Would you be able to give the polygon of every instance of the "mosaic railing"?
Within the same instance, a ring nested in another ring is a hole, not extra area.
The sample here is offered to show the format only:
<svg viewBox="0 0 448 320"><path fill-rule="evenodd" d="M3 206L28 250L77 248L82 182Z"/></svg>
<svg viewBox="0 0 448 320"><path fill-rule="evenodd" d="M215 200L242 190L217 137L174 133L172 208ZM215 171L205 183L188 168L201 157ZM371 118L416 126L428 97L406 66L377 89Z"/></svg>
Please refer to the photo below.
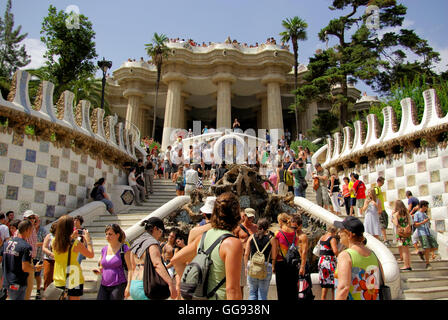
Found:
<svg viewBox="0 0 448 320"><path fill-rule="evenodd" d="M42 81L34 104L31 104L28 92L28 85L31 77L29 73L19 69L14 75L10 92L6 101L0 94L0 116L8 118L8 132L12 130L18 134L23 134L27 125L33 126L35 134L32 139L50 141L61 147L72 148L74 151L88 153L94 158L103 159L111 163L122 164L127 161L136 161L135 148L139 145L138 134L125 130L123 123L117 123L117 116L109 116L104 119L104 110L100 108L94 108L91 112L91 102L82 99L75 107L74 102L74 93L64 90L55 106L53 102L54 83Z"/></svg>

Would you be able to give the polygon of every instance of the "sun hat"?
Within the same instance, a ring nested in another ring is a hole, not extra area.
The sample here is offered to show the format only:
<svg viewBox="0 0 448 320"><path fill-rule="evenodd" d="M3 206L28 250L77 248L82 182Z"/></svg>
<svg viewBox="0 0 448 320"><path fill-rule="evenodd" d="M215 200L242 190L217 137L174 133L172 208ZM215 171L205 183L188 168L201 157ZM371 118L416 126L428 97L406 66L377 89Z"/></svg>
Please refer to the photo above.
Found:
<svg viewBox="0 0 448 320"><path fill-rule="evenodd" d="M25 219L26 218L27 218L34 215L35 216L37 215L31 210L26 210L23 215Z"/></svg>
<svg viewBox="0 0 448 320"><path fill-rule="evenodd" d="M204 205L200 209L201 212L207 214L211 214L213 211L214 206L216 199L215 195L210 197L207 197Z"/></svg>
<svg viewBox="0 0 448 320"><path fill-rule="evenodd" d="M244 211L247 217L255 217L255 210L252 208L246 208Z"/></svg>

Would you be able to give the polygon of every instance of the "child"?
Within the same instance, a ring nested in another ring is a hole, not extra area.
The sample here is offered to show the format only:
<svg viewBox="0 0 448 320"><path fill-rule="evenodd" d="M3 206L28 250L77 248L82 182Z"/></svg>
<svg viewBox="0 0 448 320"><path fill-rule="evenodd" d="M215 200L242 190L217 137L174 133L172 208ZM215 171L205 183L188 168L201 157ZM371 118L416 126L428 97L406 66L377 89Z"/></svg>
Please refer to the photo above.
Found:
<svg viewBox="0 0 448 320"><path fill-rule="evenodd" d="M429 262L429 255L432 250L439 248L436 240L431 234L429 226L429 222L430 220L426 214L429 206L428 202L422 199L419 204L419 209L414 215L414 226L416 227L420 243L424 251L424 255L426 263L426 269L431 270L432 268Z"/></svg>

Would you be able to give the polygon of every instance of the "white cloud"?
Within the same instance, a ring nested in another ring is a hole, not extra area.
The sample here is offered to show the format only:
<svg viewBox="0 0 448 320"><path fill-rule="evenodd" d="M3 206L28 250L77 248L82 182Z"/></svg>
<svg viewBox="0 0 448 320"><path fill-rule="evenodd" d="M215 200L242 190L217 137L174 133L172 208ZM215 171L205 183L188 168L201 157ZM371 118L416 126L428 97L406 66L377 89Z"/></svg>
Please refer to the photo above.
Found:
<svg viewBox="0 0 448 320"><path fill-rule="evenodd" d="M20 69L36 69L41 67L45 65L46 60L44 57L44 55L46 51L46 47L44 43L40 41L40 39L27 38L22 41L22 42L25 46L27 54L31 57L31 62L26 66Z"/></svg>

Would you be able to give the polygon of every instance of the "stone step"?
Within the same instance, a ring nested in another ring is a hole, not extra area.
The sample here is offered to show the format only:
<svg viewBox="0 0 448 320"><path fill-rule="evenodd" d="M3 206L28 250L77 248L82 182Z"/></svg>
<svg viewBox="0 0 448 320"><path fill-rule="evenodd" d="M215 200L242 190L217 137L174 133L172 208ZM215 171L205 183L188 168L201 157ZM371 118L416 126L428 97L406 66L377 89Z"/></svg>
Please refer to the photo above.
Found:
<svg viewBox="0 0 448 320"><path fill-rule="evenodd" d="M413 289L426 288L439 286L448 286L448 276L438 276L440 277L422 278L409 278L401 281L401 285L403 290L409 289Z"/></svg>
<svg viewBox="0 0 448 320"><path fill-rule="evenodd" d="M400 272L400 276L402 280L405 280L411 278L430 278L442 276L448 276L448 267L436 267L432 265L433 269L431 270L427 270L423 268L413 268L413 270L412 271Z"/></svg>
<svg viewBox="0 0 448 320"><path fill-rule="evenodd" d="M413 289L409 289L403 290L403 295L406 300L431 300L444 298L448 298L448 286L436 286L438 287L421 288Z"/></svg>
<svg viewBox="0 0 448 320"><path fill-rule="evenodd" d="M418 257L418 261L417 259L411 259L411 268L424 269L426 265L426 262L421 260ZM438 260L432 261L430 259L430 263L433 268L446 267L448 267L448 260L442 260L436 261ZM404 264L404 262L398 261L398 264L400 268L402 268Z"/></svg>

